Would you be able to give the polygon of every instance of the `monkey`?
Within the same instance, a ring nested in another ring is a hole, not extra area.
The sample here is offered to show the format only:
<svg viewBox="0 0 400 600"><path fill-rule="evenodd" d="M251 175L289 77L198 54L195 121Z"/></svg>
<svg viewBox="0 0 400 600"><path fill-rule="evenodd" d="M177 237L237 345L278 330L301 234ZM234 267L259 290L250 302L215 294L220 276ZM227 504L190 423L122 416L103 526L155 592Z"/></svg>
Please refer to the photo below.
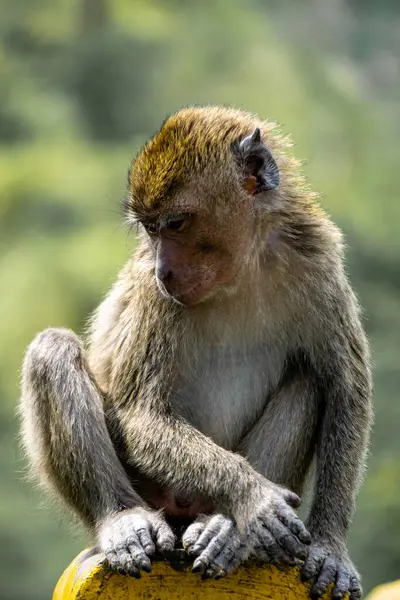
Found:
<svg viewBox="0 0 400 600"><path fill-rule="evenodd" d="M168 117L130 164L125 211L128 222L138 227L138 244L108 295L91 318L85 344L69 329L48 329L38 334L29 347L23 363L20 408L23 443L34 469L43 485L65 501L66 505L85 523L111 568L136 577L150 569L152 553L173 551L178 531L173 520L184 523L181 543L203 577L223 577L251 556L270 563L299 565L303 579L311 581L311 596L318 599L333 582L333 598L361 598L360 578L347 552L347 536L365 466L372 416L372 386L368 343L362 324L359 304L345 272L343 234L327 215L303 175L300 163L292 156L290 139L281 134L276 124L238 109L214 106L184 108ZM304 523L296 514L304 488L314 468L313 499Z"/></svg>

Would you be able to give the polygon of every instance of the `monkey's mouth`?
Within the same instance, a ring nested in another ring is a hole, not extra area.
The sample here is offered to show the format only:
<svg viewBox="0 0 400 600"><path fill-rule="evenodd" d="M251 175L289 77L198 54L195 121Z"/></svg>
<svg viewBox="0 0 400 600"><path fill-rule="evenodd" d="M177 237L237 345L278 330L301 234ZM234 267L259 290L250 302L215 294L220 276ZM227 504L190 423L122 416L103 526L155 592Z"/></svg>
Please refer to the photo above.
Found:
<svg viewBox="0 0 400 600"><path fill-rule="evenodd" d="M157 277L156 279L158 288L164 297L184 307L190 307L201 303L208 299L212 294L212 286L207 286L202 283L197 283L183 291L179 290L168 290L164 284Z"/></svg>

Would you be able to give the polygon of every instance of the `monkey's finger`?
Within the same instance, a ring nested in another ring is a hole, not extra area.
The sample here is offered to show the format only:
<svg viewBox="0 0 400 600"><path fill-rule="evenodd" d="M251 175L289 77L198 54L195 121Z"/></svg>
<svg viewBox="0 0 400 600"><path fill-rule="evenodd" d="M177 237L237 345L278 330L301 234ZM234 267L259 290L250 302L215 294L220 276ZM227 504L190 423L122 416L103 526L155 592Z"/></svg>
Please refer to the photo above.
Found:
<svg viewBox="0 0 400 600"><path fill-rule="evenodd" d="M271 555L267 552L266 548L259 545L258 545L253 549L252 556L258 560L268 563L273 562Z"/></svg>
<svg viewBox="0 0 400 600"><path fill-rule="evenodd" d="M316 552L310 551L309 555L304 564L301 568L301 574L303 581L307 581L315 577L319 571L322 564L325 558L326 554L320 552Z"/></svg>
<svg viewBox="0 0 400 600"><path fill-rule="evenodd" d="M225 520L217 519L212 519L207 525L205 530L193 548L193 554L199 554L193 564L192 571L205 573L207 569L214 561L217 556L221 554L221 562L223 562L222 556L226 546L229 545L229 535L232 535L233 524L230 520L223 518ZM240 543L238 535L237 538L236 547L239 547ZM218 524L222 523L221 527L218 531ZM227 553L230 557L230 551L227 547ZM235 542L231 540L232 546ZM204 549L199 553L202 548Z"/></svg>
<svg viewBox="0 0 400 600"><path fill-rule="evenodd" d="M316 580L313 584L311 590L311 598L316 599L321 597L327 590L330 584L335 580L336 572L336 560L331 556L325 557L325 559Z"/></svg>
<svg viewBox="0 0 400 600"><path fill-rule="evenodd" d="M118 570L119 564L119 563L116 551L108 550L110 551L106 551L105 556L109 566L112 570Z"/></svg>
<svg viewBox="0 0 400 600"><path fill-rule="evenodd" d="M217 537L213 538L203 551L200 554L193 563L192 572L205 572L207 568L214 559L222 550L224 546L224 541ZM193 553L196 554L197 552L197 544L194 548Z"/></svg>
<svg viewBox="0 0 400 600"><path fill-rule="evenodd" d="M210 562L220 552L227 542L233 531L234 525L230 519L226 518L221 515L217 515L208 522L203 532L198 539L193 547L193 554L199 554L200 552L204 555L203 560L207 557Z"/></svg>
<svg viewBox="0 0 400 600"><path fill-rule="evenodd" d="M239 566L241 562L247 559L249 554L247 546L241 543L238 537L238 542L227 544L220 553L205 570L202 578L206 579L209 578L213 578L218 579L224 577L233 571Z"/></svg>
<svg viewBox="0 0 400 600"><path fill-rule="evenodd" d="M174 549L175 543L175 536L168 524L164 521L160 519L156 524L153 524L153 531L156 539L156 543L157 547L162 553L166 552L170 552Z"/></svg>
<svg viewBox="0 0 400 600"><path fill-rule="evenodd" d="M257 535L260 545L265 548L267 555L271 557L271 562L278 562L289 565L294 566L296 563L294 558L288 554L271 533L266 527L260 526L257 532Z"/></svg>
<svg viewBox="0 0 400 600"><path fill-rule="evenodd" d="M301 498L296 494L293 492L289 490L284 490L283 495L284 498L287 503L293 508L298 508L301 506L302 502Z"/></svg>
<svg viewBox="0 0 400 600"><path fill-rule="evenodd" d="M276 512L278 517L286 527L290 529L294 535L296 535L301 542L307 545L311 543L311 536L306 527L299 517L292 511L283 505L277 508Z"/></svg>
<svg viewBox="0 0 400 600"><path fill-rule="evenodd" d="M210 578L219 579L234 571L240 564L244 559L239 554L235 554L229 562L223 567L215 562L206 569L203 574L202 579L206 579Z"/></svg>
<svg viewBox="0 0 400 600"><path fill-rule="evenodd" d="M341 566L339 566L338 571L336 577L336 584L333 591L332 596L332 600L340 600L349 592L350 584L350 575L349 570Z"/></svg>
<svg viewBox="0 0 400 600"><path fill-rule="evenodd" d="M238 547L234 546L232 553L228 553L222 556L220 555L215 558L214 563L222 569L227 573L231 573L242 562L246 561L249 557L249 548L247 544L240 543ZM221 561L225 561L222 563Z"/></svg>
<svg viewBox="0 0 400 600"><path fill-rule="evenodd" d="M188 554L193 554L193 548L198 539L203 532L205 528L205 522L199 520L190 525L185 531L182 537L182 543L183 547Z"/></svg>
<svg viewBox="0 0 400 600"><path fill-rule="evenodd" d="M135 543L130 543L128 547L131 556L135 565L141 569L147 572L151 572L151 562L138 539Z"/></svg>
<svg viewBox="0 0 400 600"><path fill-rule="evenodd" d="M298 539L278 518L268 519L267 526L269 530L282 547L292 556L301 560L306 560L307 556L307 551L303 544Z"/></svg>
<svg viewBox="0 0 400 600"><path fill-rule="evenodd" d="M212 559L210 559L210 563L214 566L219 568L223 571L228 572L228 566L231 560L236 556L238 557L239 563L244 555L245 545L240 543L240 539L238 535L234 535L222 548L220 552ZM200 560L202 558L203 554L207 553L208 547L200 556Z"/></svg>
<svg viewBox="0 0 400 600"><path fill-rule="evenodd" d="M359 579L357 575L352 575L350 578L350 584L349 588L350 592L350 600L359 600L361 599L363 594L361 586Z"/></svg>
<svg viewBox="0 0 400 600"><path fill-rule="evenodd" d="M155 551L155 545L152 539L150 532L149 527L147 522L143 520L143 523L139 523L136 527L136 533L141 544L146 554L149 555L153 554Z"/></svg>
<svg viewBox="0 0 400 600"><path fill-rule="evenodd" d="M118 564L117 570L121 573L126 573L131 575L137 578L140 578L140 572L137 564L130 552L130 550L124 545L122 545L115 548L117 556Z"/></svg>

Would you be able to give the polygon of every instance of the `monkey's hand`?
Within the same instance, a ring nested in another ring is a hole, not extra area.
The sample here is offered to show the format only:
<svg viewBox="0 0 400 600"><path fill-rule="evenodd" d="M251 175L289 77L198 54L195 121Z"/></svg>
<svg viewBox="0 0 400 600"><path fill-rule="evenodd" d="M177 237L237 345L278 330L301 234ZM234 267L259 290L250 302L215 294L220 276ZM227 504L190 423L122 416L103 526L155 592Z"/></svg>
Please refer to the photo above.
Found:
<svg viewBox="0 0 400 600"><path fill-rule="evenodd" d="M171 529L160 513L139 507L130 510L126 510L110 518L100 527L98 539L100 547L112 569L122 573L126 573L138 578L141 570L148 572L152 571L149 557L157 550L161 552L168 552L173 550L175 542L175 537Z"/></svg>
<svg viewBox="0 0 400 600"><path fill-rule="evenodd" d="M240 535L233 520L221 514L208 516L202 515L184 531L182 539L183 547L190 556L196 557L191 571L202 573L203 578L219 578L233 571L240 563L248 558L249 550L247 545Z"/></svg>
<svg viewBox="0 0 400 600"><path fill-rule="evenodd" d="M288 564L293 565L306 560L308 555L308 547L311 541L310 533L292 508L298 508L301 502L300 498L294 493L289 490L268 482L268 485L263 486L260 499L247 506L247 512L245 520L241 524L240 530L244 530L245 540L251 551L251 555L267 562Z"/></svg>
<svg viewBox="0 0 400 600"><path fill-rule="evenodd" d="M335 544L326 540L317 540L310 546L308 558L302 568L302 578L305 580L312 580L311 598L315 599L320 598L331 584L334 584L332 595L333 600L338 600L343 598L348 594L350 600L359 600L362 596L362 592L359 576L348 555L346 548L340 544Z"/></svg>

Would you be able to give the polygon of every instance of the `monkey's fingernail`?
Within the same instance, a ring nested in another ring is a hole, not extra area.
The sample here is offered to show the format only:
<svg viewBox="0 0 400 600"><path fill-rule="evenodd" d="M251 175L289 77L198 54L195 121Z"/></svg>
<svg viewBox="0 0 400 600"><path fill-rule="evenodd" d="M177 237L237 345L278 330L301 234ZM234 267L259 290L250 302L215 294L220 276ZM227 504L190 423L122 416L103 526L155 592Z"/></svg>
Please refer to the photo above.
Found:
<svg viewBox="0 0 400 600"><path fill-rule="evenodd" d="M202 578L204 580L209 579L213 577L214 576L214 572L211 570L207 570L203 573Z"/></svg>
<svg viewBox="0 0 400 600"><path fill-rule="evenodd" d="M205 567L204 563L201 560L197 559L193 564L192 568L192 572L194 572L195 573L204 571Z"/></svg>
<svg viewBox="0 0 400 600"><path fill-rule="evenodd" d="M224 577L228 574L227 573L224 569L219 569L218 573L215 576L215 578L216 580Z"/></svg>
<svg viewBox="0 0 400 600"><path fill-rule="evenodd" d="M150 573L152 569L151 564L149 561L142 561L140 564L140 568L144 571L148 573Z"/></svg>

